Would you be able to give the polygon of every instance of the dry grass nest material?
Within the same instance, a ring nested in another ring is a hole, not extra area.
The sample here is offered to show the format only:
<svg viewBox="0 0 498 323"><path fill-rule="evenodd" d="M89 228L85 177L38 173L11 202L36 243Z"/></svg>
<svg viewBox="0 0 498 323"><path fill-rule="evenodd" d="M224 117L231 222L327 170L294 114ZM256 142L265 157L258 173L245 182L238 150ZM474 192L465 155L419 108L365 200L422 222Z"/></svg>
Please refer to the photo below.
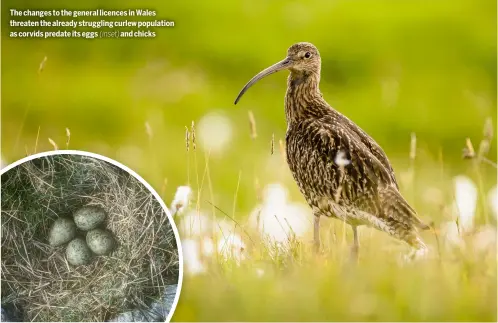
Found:
<svg viewBox="0 0 498 323"><path fill-rule="evenodd" d="M99 159L76 155L54 155L28 161L2 174L1 208L2 232L2 291L2 306L14 307L22 316L22 320L41 321L101 321L108 320L127 310L147 307L151 302L160 298L166 285L179 282L179 258L174 232L170 222L160 204L142 183L122 169ZM64 246L53 248L48 243L48 236L51 224L59 217L72 215L74 211L84 205L95 205L104 208L108 213L105 226L116 236L119 245L111 255L96 257L88 266L71 267L65 259Z"/></svg>

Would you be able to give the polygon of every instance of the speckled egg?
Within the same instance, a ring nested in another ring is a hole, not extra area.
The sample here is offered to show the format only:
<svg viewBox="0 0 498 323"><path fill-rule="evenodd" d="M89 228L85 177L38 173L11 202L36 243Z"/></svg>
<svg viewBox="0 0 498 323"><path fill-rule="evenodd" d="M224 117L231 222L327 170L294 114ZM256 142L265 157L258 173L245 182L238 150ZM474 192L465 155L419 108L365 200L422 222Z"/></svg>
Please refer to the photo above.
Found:
<svg viewBox="0 0 498 323"><path fill-rule="evenodd" d="M66 258L68 262L72 265L77 266L87 264L90 262L92 256L91 251L87 245L84 239L76 238L69 243L66 249Z"/></svg>
<svg viewBox="0 0 498 323"><path fill-rule="evenodd" d="M74 220L78 228L82 230L87 231L92 230L98 227L105 219L106 215L105 211L101 208L96 206L86 206L77 210L74 214Z"/></svg>
<svg viewBox="0 0 498 323"><path fill-rule="evenodd" d="M48 241L50 245L55 246L59 246L64 244L72 240L76 235L76 227L75 223L71 219L65 218L58 218L53 224L49 233Z"/></svg>
<svg viewBox="0 0 498 323"><path fill-rule="evenodd" d="M100 255L105 255L110 253L114 248L116 243L112 235L109 231L99 229L95 229L88 232L86 237L86 241L89 247L95 254Z"/></svg>

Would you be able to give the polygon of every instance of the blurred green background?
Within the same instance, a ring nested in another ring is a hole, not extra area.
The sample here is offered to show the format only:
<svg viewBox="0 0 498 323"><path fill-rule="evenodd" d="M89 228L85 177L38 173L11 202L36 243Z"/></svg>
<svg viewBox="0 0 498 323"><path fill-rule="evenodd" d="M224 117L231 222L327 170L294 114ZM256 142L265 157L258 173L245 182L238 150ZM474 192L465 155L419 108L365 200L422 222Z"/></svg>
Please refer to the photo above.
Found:
<svg viewBox="0 0 498 323"><path fill-rule="evenodd" d="M280 180L288 185L293 199L302 200L278 152L278 140L284 139L286 126L283 109L287 72L282 72L266 78L248 91L236 107L233 102L240 89L256 73L284 57L289 46L296 42L307 41L317 45L322 57L321 90L329 103L361 126L385 149L399 177L409 166L410 133L417 134L417 176L415 193L407 198L416 205L423 204L422 192L428 187L450 188L452 182L443 180L460 173L469 173L469 164L460 157L467 136L477 145L482 138L485 119L490 117L496 126L497 67L496 62L496 2L491 0L425 1L344 0L330 1L94 1L88 0L75 5L67 1L2 0L2 159L11 162L35 151L51 150L50 137L61 149L66 147L66 127L71 131L69 149L87 150L111 157L134 169L161 193L168 204L177 186L189 183L196 189L201 185L207 159L213 196L206 197L222 209L232 210L236 191L237 217L243 217L256 204L255 181L262 185ZM32 8L110 9L145 8L157 10L158 17L175 21L175 27L155 29L157 37L153 39L9 39L9 8ZM185 127L211 113L223 116L231 131L230 143L224 150L206 155L201 138L218 128L197 132L197 153L188 155L185 146ZM179 311L187 320L212 318L212 313L203 312L190 297L180 302ZM486 189L496 183L496 171L489 167L484 172ZM251 140L248 109L254 113L258 137ZM271 135L275 136L277 153L270 157ZM496 145L493 141L489 157L496 161ZM38 66L47 57L41 74ZM183 292L188 293L188 283Z"/></svg>

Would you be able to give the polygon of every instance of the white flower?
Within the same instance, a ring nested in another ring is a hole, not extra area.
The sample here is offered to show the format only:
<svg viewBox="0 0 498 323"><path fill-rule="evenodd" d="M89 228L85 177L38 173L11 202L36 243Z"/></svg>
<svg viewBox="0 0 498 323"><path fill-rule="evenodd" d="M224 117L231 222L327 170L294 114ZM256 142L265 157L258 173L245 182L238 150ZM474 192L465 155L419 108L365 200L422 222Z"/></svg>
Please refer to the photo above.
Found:
<svg viewBox="0 0 498 323"><path fill-rule="evenodd" d="M472 230L474 226L474 219L476 207L477 199L477 189L472 180L465 176L460 175L454 178L455 190L455 205L460 227L464 232L468 232Z"/></svg>
<svg viewBox="0 0 498 323"><path fill-rule="evenodd" d="M246 247L240 236L236 232L231 232L230 234L220 237L218 244L218 253L226 259L224 260L233 259L238 265L243 260L245 260L245 249Z"/></svg>
<svg viewBox="0 0 498 323"><path fill-rule="evenodd" d="M444 239L446 246L451 247L463 247L464 245L464 241L461 236L457 225L455 221L451 221L441 224L441 234Z"/></svg>
<svg viewBox="0 0 498 323"><path fill-rule="evenodd" d="M178 187L171 205L170 212L171 210L172 215L179 214L183 213L184 211L188 206L192 192L192 189L188 186L181 186L179 187Z"/></svg>
<svg viewBox="0 0 498 323"><path fill-rule="evenodd" d="M205 237L202 241L202 251L203 255L208 256L210 256L214 254L215 248L214 244L211 238L207 237Z"/></svg>
<svg viewBox="0 0 498 323"><path fill-rule="evenodd" d="M183 216L178 226L181 234L185 237L199 237L207 234L211 232L212 226L212 222L208 216L203 213L192 210Z"/></svg>
<svg viewBox="0 0 498 323"><path fill-rule="evenodd" d="M213 153L221 153L227 146L231 139L232 133L232 127L230 119L220 112L215 113L210 113L202 117L198 124L198 138L203 148L208 150Z"/></svg>
<svg viewBox="0 0 498 323"><path fill-rule="evenodd" d="M236 225L234 222L230 222L226 220L221 220L216 223L216 229L219 230L218 233L221 236L228 236L233 233L235 232Z"/></svg>
<svg viewBox="0 0 498 323"><path fill-rule="evenodd" d="M291 236L301 237L308 232L311 226L311 212L306 206L296 203L289 203L287 200L287 193L284 187L279 184L270 184L265 188L263 204L255 208L250 215L250 221L252 225L258 229L260 233L274 241L286 244Z"/></svg>
<svg viewBox="0 0 498 323"><path fill-rule="evenodd" d="M203 268L202 263L197 264L196 259L202 257L211 257L217 254L221 255L224 260L233 259L237 265L246 258L245 250L246 246L239 234L235 232L235 223L224 220L218 221L213 220L202 212L193 211L189 211L181 220L178 226L181 236L188 239L185 240L187 244L187 250L199 256L193 257L184 261L190 261L191 267L196 268L198 267ZM186 249L182 243L184 250Z"/></svg>
<svg viewBox="0 0 498 323"><path fill-rule="evenodd" d="M206 271L206 269L200 258L199 246L197 241L190 239L186 239L181 242L183 253L183 258L186 272L192 275L200 274Z"/></svg>

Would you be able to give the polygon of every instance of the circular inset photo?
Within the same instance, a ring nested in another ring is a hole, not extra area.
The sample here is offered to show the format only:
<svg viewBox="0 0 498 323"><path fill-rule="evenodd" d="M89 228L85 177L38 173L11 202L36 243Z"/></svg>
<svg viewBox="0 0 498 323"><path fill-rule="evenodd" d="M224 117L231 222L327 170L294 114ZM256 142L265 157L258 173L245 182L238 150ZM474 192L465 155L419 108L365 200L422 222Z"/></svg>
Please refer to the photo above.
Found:
<svg viewBox="0 0 498 323"><path fill-rule="evenodd" d="M178 233L170 213L157 193L136 173L115 161L99 155L76 151L57 151L29 156L1 170L1 299L2 321L139 321L143 322L170 321L178 301L183 275L182 256Z"/></svg>

